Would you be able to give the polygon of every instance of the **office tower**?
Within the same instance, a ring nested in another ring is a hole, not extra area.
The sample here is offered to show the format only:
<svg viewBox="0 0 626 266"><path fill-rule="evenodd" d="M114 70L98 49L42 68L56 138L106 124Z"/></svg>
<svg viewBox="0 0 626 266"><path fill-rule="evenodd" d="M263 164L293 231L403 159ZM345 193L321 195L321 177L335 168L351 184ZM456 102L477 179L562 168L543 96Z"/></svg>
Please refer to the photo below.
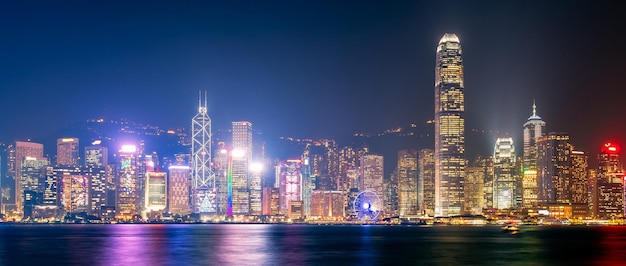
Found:
<svg viewBox="0 0 626 266"><path fill-rule="evenodd" d="M517 174L515 169L516 161L513 139L509 137L510 138L498 138L495 143L493 159L494 157L493 203L493 207L496 209L511 209L516 207L516 200L515 195Z"/></svg>
<svg viewBox="0 0 626 266"><path fill-rule="evenodd" d="M324 220L341 220L345 216L344 209L344 192L340 191L328 191L318 190L313 192L311 199L311 216Z"/></svg>
<svg viewBox="0 0 626 266"><path fill-rule="evenodd" d="M459 39L455 34L446 33L440 40L437 48L435 76L435 192L435 212L437 216L457 215L463 213L463 202L464 198L463 191L465 161L464 154L465 145L464 122L464 82L462 56L462 51Z"/></svg>
<svg viewBox="0 0 626 266"><path fill-rule="evenodd" d="M190 184L189 180L190 174L190 167L186 165L180 165L172 165L168 168L169 172L169 180L167 198L168 196L168 208L169 212L173 214L184 215L189 214L191 210L190 208L189 195Z"/></svg>
<svg viewBox="0 0 626 266"><path fill-rule="evenodd" d="M104 167L109 164L108 163L108 150L106 147L98 145L92 145L94 146L89 146L85 147L85 166L92 167Z"/></svg>
<svg viewBox="0 0 626 266"><path fill-rule="evenodd" d="M535 206L537 203L537 195L538 191L537 182L537 158L538 154L537 147L537 138L545 136L545 131L544 133L546 123L536 114L536 106L534 102L532 107L533 111L532 114L523 126L523 161L522 202L523 207L527 208Z"/></svg>
<svg viewBox="0 0 626 266"><path fill-rule="evenodd" d="M135 145L123 145L118 154L118 165L117 169L118 173L117 179L116 214L116 218L124 220L130 220L135 218L139 213L140 205L139 188L140 168L138 158L139 154Z"/></svg>
<svg viewBox="0 0 626 266"><path fill-rule="evenodd" d="M435 197L435 170L434 151L430 149L421 149L418 154L418 203L420 210L422 214L430 215L430 216L434 215Z"/></svg>
<svg viewBox="0 0 626 266"><path fill-rule="evenodd" d="M339 150L338 179L337 186L337 190L348 192L350 188L356 188L355 184L352 179L348 178L347 172L356 168L358 159L356 151L350 147L345 146Z"/></svg>
<svg viewBox="0 0 626 266"><path fill-rule="evenodd" d="M397 170L398 176L398 186L397 190L398 198L398 210L400 216L417 215L419 211L418 200L418 152L414 150L400 150L398 154Z"/></svg>
<svg viewBox="0 0 626 266"><path fill-rule="evenodd" d="M271 216L280 214L280 200L279 202L280 196L279 189L274 187L264 187L262 195L263 201L263 207L262 215Z"/></svg>
<svg viewBox="0 0 626 266"><path fill-rule="evenodd" d="M107 172L107 167L88 166L83 169L84 173L87 177L88 181L89 193L89 214L96 216L100 216L102 208L106 208L108 205L108 195Z"/></svg>
<svg viewBox="0 0 626 266"><path fill-rule="evenodd" d="M46 172L46 168L49 164L48 159L40 159L29 157L27 157L22 163L21 190L23 194L23 203L24 217L33 217L33 210L36 205L40 205L43 203L44 185Z"/></svg>
<svg viewBox="0 0 626 266"><path fill-rule="evenodd" d="M464 192L464 198L465 196L464 204L465 212L476 215L481 214L483 209L484 203L484 178L485 172L483 168L475 166L465 168L466 173L465 177Z"/></svg>
<svg viewBox="0 0 626 266"><path fill-rule="evenodd" d="M623 186L624 171L619 158L620 148L613 143L606 143L602 148L598 158L597 185L598 202L597 203L597 217L603 219L609 219L620 218L624 216L624 184Z"/></svg>
<svg viewBox="0 0 626 266"><path fill-rule="evenodd" d="M291 201L302 201L302 161L299 159L291 159L282 162L277 166L279 169L279 181L280 203L280 213L291 216Z"/></svg>
<svg viewBox="0 0 626 266"><path fill-rule="evenodd" d="M384 191L382 199L384 203L383 208L383 213L387 216L397 216L399 208L398 193L398 171L396 168L393 173L387 178L383 176L383 191Z"/></svg>
<svg viewBox="0 0 626 266"><path fill-rule="evenodd" d="M56 166L79 166L79 142L78 138L58 138L57 141L57 147Z"/></svg>
<svg viewBox="0 0 626 266"><path fill-rule="evenodd" d="M217 213L222 215L226 215L228 210L228 182L229 152L224 142L219 142L216 148L216 152L213 158L213 168L215 172L215 176L217 192L216 199Z"/></svg>
<svg viewBox="0 0 626 266"><path fill-rule="evenodd" d="M571 203L569 184L571 177L571 160L572 146L569 142L569 135L566 133L557 133L551 132L545 136L537 138L537 147L538 154L537 165L538 203L543 204L551 204L562 203L567 204Z"/></svg>
<svg viewBox="0 0 626 266"><path fill-rule="evenodd" d="M310 163L307 150L302 155L302 185L301 192L302 190L303 212L304 216L306 217L310 216L311 206L311 199L314 188L315 189L313 181L311 177L311 170Z"/></svg>
<svg viewBox="0 0 626 266"><path fill-rule="evenodd" d="M477 168L481 169L482 173L483 180L482 184L483 188L483 199L481 205L483 209L490 209L494 208L494 160L493 156L483 157L479 156L472 162L471 166ZM480 182L479 180L474 182ZM477 169L473 171L478 171Z"/></svg>
<svg viewBox="0 0 626 266"><path fill-rule="evenodd" d="M382 155L370 153L366 153L361 157L360 168L360 178L361 176L360 188L359 188L361 192L366 191L371 191L375 193L381 200L382 206L385 206L384 197L384 176L383 178L384 170L384 159Z"/></svg>
<svg viewBox="0 0 626 266"><path fill-rule="evenodd" d="M7 175L14 179L13 191L11 199L4 201L4 206L3 213L7 213L10 211L17 211L18 214L23 214L22 210L23 204L23 190L21 189L22 163L27 157L40 159L43 158L43 145L38 143L21 141L16 141L7 148L8 152L7 169Z"/></svg>
<svg viewBox="0 0 626 266"><path fill-rule="evenodd" d="M571 173L570 188L571 201L573 217L580 219L588 217L588 186L589 182L588 177L588 159L584 152L580 151L572 151L571 158Z"/></svg>
<svg viewBox="0 0 626 266"><path fill-rule="evenodd" d="M193 213L216 213L216 188L215 175L211 168L211 148L212 142L211 120L207 112L207 95L205 91L204 100L204 105L202 104L200 95L199 102L199 110L192 120L192 190L192 199Z"/></svg>
<svg viewBox="0 0 626 266"><path fill-rule="evenodd" d="M57 174L57 182L60 182L59 189L59 193L61 206L65 212L69 213L90 212L89 189L89 181L88 177L80 166L58 166L53 169Z"/></svg>
<svg viewBox="0 0 626 266"><path fill-rule="evenodd" d="M249 183L250 211L250 215L261 215L262 211L262 181L265 168L261 158L259 158L258 161L250 163L249 176Z"/></svg>
<svg viewBox="0 0 626 266"><path fill-rule="evenodd" d="M598 174L597 169L589 169L588 174L588 213L589 217L594 218L598 217L598 205L599 201L598 188Z"/></svg>
<svg viewBox="0 0 626 266"><path fill-rule="evenodd" d="M231 158L232 162L232 210L234 214L250 214L250 183L249 168L252 156L252 123L245 121L241 121L239 122L232 122L232 133L233 151L239 151L243 156L234 156Z"/></svg>
<svg viewBox="0 0 626 266"><path fill-rule="evenodd" d="M161 213L166 209L167 189L167 173L161 172L150 171L145 173L145 199L144 212L147 214L143 217L151 217L155 214Z"/></svg>

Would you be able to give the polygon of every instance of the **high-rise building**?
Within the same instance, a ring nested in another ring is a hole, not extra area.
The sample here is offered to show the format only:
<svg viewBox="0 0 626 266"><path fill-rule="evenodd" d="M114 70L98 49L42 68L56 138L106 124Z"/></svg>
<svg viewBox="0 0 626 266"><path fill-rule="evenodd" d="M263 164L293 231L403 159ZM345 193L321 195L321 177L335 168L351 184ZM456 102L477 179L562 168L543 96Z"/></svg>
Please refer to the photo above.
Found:
<svg viewBox="0 0 626 266"><path fill-rule="evenodd" d="M79 138L58 138L57 141L57 146L56 165L61 166L79 166Z"/></svg>
<svg viewBox="0 0 626 266"><path fill-rule="evenodd" d="M249 168L252 157L252 123L245 121L240 121L238 122L232 122L232 133L233 151L239 151L243 156L232 157L232 212L235 214L250 214L250 181Z"/></svg>
<svg viewBox="0 0 626 266"><path fill-rule="evenodd" d="M544 137L537 138L538 155L537 164L538 202L541 204L571 204L570 189L569 183L571 179L571 161L572 147L568 133L558 133L550 132Z"/></svg>
<svg viewBox="0 0 626 266"><path fill-rule="evenodd" d="M435 197L435 170L434 151L430 149L423 149L419 151L418 158L418 205L422 214L434 215Z"/></svg>
<svg viewBox="0 0 626 266"><path fill-rule="evenodd" d="M21 190L23 194L23 200L24 204L23 208L24 212L24 217L32 217L34 206L43 204L44 185L46 173L46 168L49 164L48 159L40 159L29 157L27 157L22 163Z"/></svg>
<svg viewBox="0 0 626 266"><path fill-rule="evenodd" d="M383 177L383 188L384 194L383 192L382 202L384 202L383 209L383 213L387 216L397 216L399 211L398 204L399 203L398 198L398 171L397 169L388 177Z"/></svg>
<svg viewBox="0 0 626 266"><path fill-rule="evenodd" d="M571 160L571 172L570 189L571 201L573 217L580 219L588 217L588 186L589 182L588 177L588 159L584 152L580 151L572 151Z"/></svg>
<svg viewBox="0 0 626 266"><path fill-rule="evenodd" d="M169 180L167 198L168 196L168 208L170 213L175 214L184 215L189 214L191 209L189 200L190 184L189 180L190 174L190 167L186 165L172 165L168 168L169 170Z"/></svg>
<svg viewBox="0 0 626 266"><path fill-rule="evenodd" d="M39 143L20 141L16 141L7 148L8 152L7 169L7 175L14 180L13 192L11 199L4 201L4 204L2 212L7 213L11 210L15 211L19 214L23 214L23 192L21 182L22 178L22 163L28 158L26 157L39 159L43 157L43 145Z"/></svg>
<svg viewBox="0 0 626 266"><path fill-rule="evenodd" d="M476 215L482 214L484 203L484 176L485 172L483 168L474 166L464 168L466 172L464 188L465 189L464 194L465 199L464 204L465 212Z"/></svg>
<svg viewBox="0 0 626 266"><path fill-rule="evenodd" d="M108 150L106 147L98 145L92 145L94 146L89 146L85 147L85 166L105 167L108 163Z"/></svg>
<svg viewBox="0 0 626 266"><path fill-rule="evenodd" d="M316 217L323 219L342 219L345 215L344 210L344 192L340 191L329 191L317 190L313 192L311 199L311 216Z"/></svg>
<svg viewBox="0 0 626 266"><path fill-rule="evenodd" d="M139 187L138 187L141 170L139 166L137 147L134 145L123 145L118 154L118 165L117 169L118 173L117 179L116 212L116 217L123 220L130 220L135 218L139 213L140 206Z"/></svg>
<svg viewBox="0 0 626 266"><path fill-rule="evenodd" d="M382 206L385 206L384 197L384 159L382 155L370 153L366 153L361 158L360 166L361 178L360 187L360 191L371 191L377 195L383 202L381 202Z"/></svg>
<svg viewBox="0 0 626 266"><path fill-rule="evenodd" d="M534 102L532 107L533 112L526 122L523 126L523 160L522 203L523 207L528 208L537 205L537 195L538 191L537 182L537 161L538 155L536 138L545 136L545 131L544 133L546 123L536 114L536 106Z"/></svg>
<svg viewBox="0 0 626 266"><path fill-rule="evenodd" d="M145 173L146 184L145 195L145 202L144 209L146 213L156 212L159 213L164 211L167 207L166 203L167 195L167 173L163 172L157 172L151 171ZM144 217L148 217L145 214Z"/></svg>
<svg viewBox="0 0 626 266"><path fill-rule="evenodd" d="M85 173L83 168L79 166L59 166L54 168L57 173L57 182L60 182L60 189L59 193L61 206L65 212L69 213L90 212L89 190L90 192L89 183L89 178Z"/></svg>
<svg viewBox="0 0 626 266"><path fill-rule="evenodd" d="M619 158L620 149L615 143L606 143L602 148L598 158L597 185L597 217L603 219L611 219L624 217L624 170Z"/></svg>
<svg viewBox="0 0 626 266"><path fill-rule="evenodd" d="M89 213L96 216L100 216L102 208L106 208L108 206L108 202L107 171L107 167L90 166L86 166L84 169L84 174L88 177L89 199Z"/></svg>
<svg viewBox="0 0 626 266"><path fill-rule="evenodd" d="M215 175L211 168L211 149L212 141L211 120L207 112L207 95L205 91L204 100L204 105L199 98L199 110L192 120L192 187L191 191L192 195L192 204L193 208L192 212L201 214L216 213L217 208L216 199L216 184Z"/></svg>
<svg viewBox="0 0 626 266"><path fill-rule="evenodd" d="M414 150L402 150L398 152L397 172L398 170L398 210L400 216L415 215L419 214L418 195L418 152Z"/></svg>
<svg viewBox="0 0 626 266"><path fill-rule="evenodd" d="M289 210L292 201L302 201L302 161L299 159L291 159L280 163L277 167L279 168L279 181L280 203L280 212L289 216Z"/></svg>
<svg viewBox="0 0 626 266"><path fill-rule="evenodd" d="M496 209L511 209L516 208L516 200L515 196L517 175L515 166L516 164L516 160L513 139L509 137L507 138L498 138L495 143L493 159L494 157L493 203L493 207Z"/></svg>
<svg viewBox="0 0 626 266"><path fill-rule="evenodd" d="M436 56L435 83L435 191L435 213L439 216L445 216L462 214L464 197L463 192L465 160L464 107L464 77L461 45L459 39L455 34L447 33L440 39L437 49Z"/></svg>
<svg viewBox="0 0 626 266"><path fill-rule="evenodd" d="M280 202L279 200L280 196L279 189L274 187L264 187L263 190L262 197L263 205L263 209L262 214L269 216L276 215L280 214Z"/></svg>

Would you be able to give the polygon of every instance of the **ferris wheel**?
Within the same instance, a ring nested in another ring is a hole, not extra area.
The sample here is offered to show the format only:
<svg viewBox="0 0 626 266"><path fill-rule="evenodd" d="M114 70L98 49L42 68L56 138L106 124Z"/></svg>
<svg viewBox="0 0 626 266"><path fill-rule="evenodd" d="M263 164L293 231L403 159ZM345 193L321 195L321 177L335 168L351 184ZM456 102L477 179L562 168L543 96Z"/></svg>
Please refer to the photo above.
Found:
<svg viewBox="0 0 626 266"><path fill-rule="evenodd" d="M380 215L382 211L382 202L377 194L371 191L367 190L358 194L355 199L353 203L353 209L356 216L359 220L376 220Z"/></svg>

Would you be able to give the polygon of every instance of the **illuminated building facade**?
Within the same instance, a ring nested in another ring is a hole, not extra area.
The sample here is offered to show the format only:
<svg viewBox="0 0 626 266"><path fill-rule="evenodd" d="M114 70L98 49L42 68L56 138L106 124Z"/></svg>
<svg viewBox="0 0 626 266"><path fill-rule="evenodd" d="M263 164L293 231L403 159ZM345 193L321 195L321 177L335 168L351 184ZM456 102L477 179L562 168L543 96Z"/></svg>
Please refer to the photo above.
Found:
<svg viewBox="0 0 626 266"><path fill-rule="evenodd" d="M250 214L250 180L249 169L252 156L252 123L245 121L240 121L238 122L232 122L232 133L233 151L239 151L243 156L234 156L231 158L232 162L232 212L235 214Z"/></svg>
<svg viewBox="0 0 626 266"><path fill-rule="evenodd" d="M212 142L211 120L208 115L207 110L207 96L205 91L204 106L199 98L199 110L192 120L192 202L193 209L192 212L205 214L210 213L216 213L216 188L215 175L211 168L211 148Z"/></svg>
<svg viewBox="0 0 626 266"><path fill-rule="evenodd" d="M8 152L7 169L7 175L14 179L13 192L10 199L2 201L4 202L2 212L7 214L10 210L15 211L19 214L23 214L23 193L21 181L22 179L22 163L27 157L34 158L43 158L43 145L39 143L20 141L16 141L7 148Z"/></svg>
<svg viewBox="0 0 626 266"><path fill-rule="evenodd" d="M263 203L262 208L262 215L268 215L266 216L276 215L280 214L280 196L279 189L274 187L263 187L262 199Z"/></svg>
<svg viewBox="0 0 626 266"><path fill-rule="evenodd" d="M397 168L398 178L398 185L397 189L398 199L398 210L400 216L413 215L417 215L419 212L418 197L418 152L414 150L402 150L398 152L398 164Z"/></svg>
<svg viewBox="0 0 626 266"><path fill-rule="evenodd" d="M571 170L570 191L572 210L574 218L586 218L588 215L588 186L589 182L588 175L588 159L584 152L572 150L571 159Z"/></svg>
<svg viewBox="0 0 626 266"><path fill-rule="evenodd" d="M108 200L108 186L106 178L107 178L107 172L105 167L96 167L88 166L83 168L84 172L88 179L89 195L89 213L96 216L99 216L102 208L107 206Z"/></svg>
<svg viewBox="0 0 626 266"><path fill-rule="evenodd" d="M464 197L463 192L465 160L464 103L464 77L461 45L458 37L454 34L446 33L440 40L437 48L436 57L435 82L435 201L435 214L439 216L462 215Z"/></svg>
<svg viewBox="0 0 626 266"><path fill-rule="evenodd" d="M435 197L435 170L434 151L430 149L421 149L418 154L418 204L422 214L426 214L431 216L434 215Z"/></svg>
<svg viewBox="0 0 626 266"><path fill-rule="evenodd" d="M163 172L155 172L151 171L145 173L146 186L145 193L145 203L144 208L145 212L161 212L165 210L167 206L166 204L167 194L167 173Z"/></svg>
<svg viewBox="0 0 626 266"><path fill-rule="evenodd" d="M106 147L98 145L90 146L85 147L85 166L92 167L106 167L108 164L108 150Z"/></svg>
<svg viewBox="0 0 626 266"><path fill-rule="evenodd" d="M383 208L383 212L388 216L398 216L398 207L399 203L398 198L398 171L396 168L388 178L383 177L383 193L382 200L384 203Z"/></svg>
<svg viewBox="0 0 626 266"><path fill-rule="evenodd" d="M516 160L513 139L509 137L510 138L498 138L495 143L493 159L494 157L493 203L493 208L498 209L511 209L516 208L516 200L515 195L517 174L515 166Z"/></svg>
<svg viewBox="0 0 626 266"><path fill-rule="evenodd" d="M344 197L345 193L341 191L327 191L317 190L313 192L311 199L311 216L323 219L328 219L341 220L345 215L344 210Z"/></svg>
<svg viewBox="0 0 626 266"><path fill-rule="evenodd" d="M56 166L79 166L79 138L58 138L57 141L57 145Z"/></svg>
<svg viewBox="0 0 626 266"><path fill-rule="evenodd" d="M217 192L216 198L217 208L217 213L223 215L227 214L228 208L228 183L229 153L224 142L219 142L216 147L218 152L215 153L213 159L213 168L215 172L215 176Z"/></svg>
<svg viewBox="0 0 626 266"><path fill-rule="evenodd" d="M302 161L299 159L292 159L280 163L279 168L279 174L280 208L280 212L284 214L288 214L290 206L292 201L302 201Z"/></svg>
<svg viewBox="0 0 626 266"><path fill-rule="evenodd" d="M307 152L305 152L302 157L302 187L301 192L302 190L303 212L305 217L309 217L311 210L311 199L313 191L315 188L314 183L311 177L311 170L309 158Z"/></svg>
<svg viewBox="0 0 626 266"><path fill-rule="evenodd" d="M385 206L384 197L383 198L384 192L384 160L383 156L378 154L369 153L365 154L361 157L360 167L361 177L360 188L359 188L361 192L367 190L371 191L380 197L382 206Z"/></svg>
<svg viewBox="0 0 626 266"><path fill-rule="evenodd" d="M606 143L602 148L598 158L597 185L597 193L598 197L597 210L597 218L606 219L620 218L624 217L624 171L619 158L620 149L615 143Z"/></svg>
<svg viewBox="0 0 626 266"><path fill-rule="evenodd" d="M477 215L482 214L484 203L484 178L485 172L482 167L471 166L473 167L465 167L466 175L465 174L464 197L465 197L464 204L465 212L470 214Z"/></svg>
<svg viewBox="0 0 626 266"><path fill-rule="evenodd" d="M44 188L43 183L45 182L46 168L49 164L48 159L39 159L30 157L26 157L26 159L22 162L21 191L23 191L23 205L24 217L32 217L34 207L43 203Z"/></svg>
<svg viewBox="0 0 626 266"><path fill-rule="evenodd" d="M556 133L552 132L543 137L537 138L538 156L537 165L538 201L540 204L571 203L570 190L569 183L571 179L571 162L572 146L569 141L570 141L569 135L565 133Z"/></svg>
<svg viewBox="0 0 626 266"><path fill-rule="evenodd" d="M54 169L58 172L57 177L61 181L60 192L60 202L64 211L68 213L90 212L89 189L89 179L81 167L75 166L61 166Z"/></svg>
<svg viewBox="0 0 626 266"><path fill-rule="evenodd" d="M190 199L189 201L190 184L189 180L190 174L190 167L185 165L173 165L168 168L169 170L169 181L167 197L168 197L168 209L170 213L174 214L185 215L190 213Z"/></svg>
<svg viewBox="0 0 626 266"><path fill-rule="evenodd" d="M534 102L532 107L533 112L526 122L523 126L523 159L522 204L526 209L537 205L538 184L537 179L537 160L538 156L537 143L537 138L545 136L545 132L544 132L546 124L536 113L536 106Z"/></svg>
<svg viewBox="0 0 626 266"><path fill-rule="evenodd" d="M118 155L118 167L116 204L117 218L125 220L130 220L139 214L140 200L138 188L140 174L140 170L138 159L138 153L135 145L123 145Z"/></svg>

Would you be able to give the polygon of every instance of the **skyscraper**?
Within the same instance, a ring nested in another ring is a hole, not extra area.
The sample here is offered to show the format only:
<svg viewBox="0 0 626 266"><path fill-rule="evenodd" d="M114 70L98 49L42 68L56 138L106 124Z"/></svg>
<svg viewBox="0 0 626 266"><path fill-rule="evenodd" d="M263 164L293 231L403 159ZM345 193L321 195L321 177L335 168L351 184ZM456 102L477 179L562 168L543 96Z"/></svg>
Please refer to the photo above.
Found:
<svg viewBox="0 0 626 266"><path fill-rule="evenodd" d="M462 51L459 39L454 33L446 33L440 40L436 52L435 87L435 214L439 216L457 215L463 213L464 190L463 185L465 162L464 154L465 150L464 117L464 82L462 56Z"/></svg>
<svg viewBox="0 0 626 266"><path fill-rule="evenodd" d="M604 219L620 218L624 216L624 186L623 182L624 175L624 171L619 159L620 148L613 143L606 143L602 148L598 158L597 185L597 217Z"/></svg>
<svg viewBox="0 0 626 266"><path fill-rule="evenodd" d="M576 218L584 218L588 216L588 205L589 201L588 196L588 185L589 181L588 176L588 159L584 152L580 151L572 151L571 159L572 163L571 171L570 190L571 200L573 215Z"/></svg>
<svg viewBox="0 0 626 266"><path fill-rule="evenodd" d="M368 190L373 192L384 202L381 202L382 206L385 206L384 197L384 176L384 160L383 162L384 157L381 155L370 153L362 155L361 159L360 168L361 174L360 191L364 191Z"/></svg>
<svg viewBox="0 0 626 266"><path fill-rule="evenodd" d="M22 213L23 201L23 192L21 182L22 178L22 164L28 157L30 158L43 159L43 145L38 143L21 141L16 141L13 145L8 148L7 174L14 179L14 191L12 199L4 202L3 213L8 213L10 209L17 211L18 213ZM14 202L14 205L10 204Z"/></svg>
<svg viewBox="0 0 626 266"><path fill-rule="evenodd" d="M435 196L435 174L434 151L430 149L423 149L419 151L418 160L418 204L422 214L432 215L434 214Z"/></svg>
<svg viewBox="0 0 626 266"><path fill-rule="evenodd" d="M139 214L140 203L139 190L139 179L141 169L139 167L137 147L134 145L123 145L118 155L118 165L117 169L118 173L117 184L116 207L116 218L126 220L130 220Z"/></svg>
<svg viewBox="0 0 626 266"><path fill-rule="evenodd" d="M398 174L398 210L400 216L417 215L419 207L418 204L418 162L418 153L413 150L402 150L398 152L398 164L397 168Z"/></svg>
<svg viewBox="0 0 626 266"><path fill-rule="evenodd" d="M57 150L56 165L61 166L79 166L79 142L78 138L58 138L57 141Z"/></svg>
<svg viewBox="0 0 626 266"><path fill-rule="evenodd" d="M545 132L544 131L546 123L536 114L536 106L534 102L532 107L533 112L526 122L523 126L523 161L522 202L523 207L528 208L537 204L537 195L538 191L537 184L537 138L545 136Z"/></svg>
<svg viewBox="0 0 626 266"><path fill-rule="evenodd" d="M232 210L234 214L250 214L250 183L249 168L252 156L252 123L245 121L239 121L237 122L232 122L232 144L233 150L239 151L243 156L232 157L232 185L233 197Z"/></svg>
<svg viewBox="0 0 626 266"><path fill-rule="evenodd" d="M551 132L544 137L537 138L538 155L537 164L538 203L543 204L551 204L562 203L567 204L571 203L570 190L569 183L571 179L571 160L572 146L570 143L569 135L566 133L557 133Z"/></svg>
<svg viewBox="0 0 626 266"><path fill-rule="evenodd" d="M515 167L516 163L515 152L512 138L508 137L509 138L497 138L494 149L494 169L493 192L493 207L496 209L510 209L516 207L515 193L516 187L516 171Z"/></svg>
<svg viewBox="0 0 626 266"><path fill-rule="evenodd" d="M211 120L207 112L207 95L205 91L203 105L200 96L198 113L192 118L192 205L193 207L192 212L197 213L216 213L216 188L215 175L211 168L211 141L212 137L211 124Z"/></svg>
<svg viewBox="0 0 626 266"><path fill-rule="evenodd" d="M173 165L169 167L169 174L170 178L169 180L167 198L168 196L168 202L169 212L173 214L185 215L190 213L189 196L189 182L190 170L189 166L180 164L182 165Z"/></svg>

